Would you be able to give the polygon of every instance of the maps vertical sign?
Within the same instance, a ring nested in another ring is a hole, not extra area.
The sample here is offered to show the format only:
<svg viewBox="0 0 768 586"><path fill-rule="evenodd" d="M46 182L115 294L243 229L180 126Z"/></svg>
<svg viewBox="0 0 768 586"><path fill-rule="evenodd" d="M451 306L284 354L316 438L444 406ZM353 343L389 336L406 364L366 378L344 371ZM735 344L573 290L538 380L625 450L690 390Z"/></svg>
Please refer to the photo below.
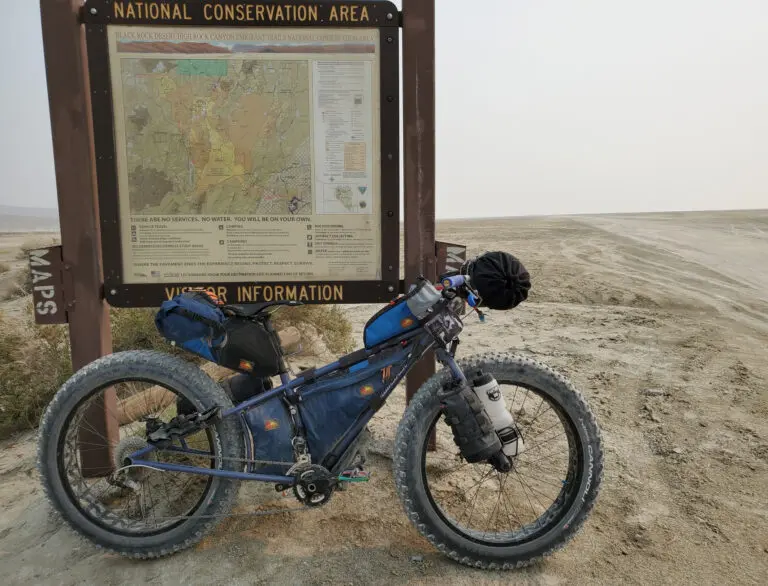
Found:
<svg viewBox="0 0 768 586"><path fill-rule="evenodd" d="M28 257L29 269L31 282L35 322L46 325L67 323L67 308L65 304L64 285L64 268L61 245L28 251Z"/></svg>
<svg viewBox="0 0 768 586"><path fill-rule="evenodd" d="M355 303L391 300L399 285L399 84L398 11L390 2L214 2L205 0L142 2L100 0L88 2L84 13L95 135L106 297L112 306L153 306L189 287L208 287L230 304L290 299L311 303Z"/></svg>

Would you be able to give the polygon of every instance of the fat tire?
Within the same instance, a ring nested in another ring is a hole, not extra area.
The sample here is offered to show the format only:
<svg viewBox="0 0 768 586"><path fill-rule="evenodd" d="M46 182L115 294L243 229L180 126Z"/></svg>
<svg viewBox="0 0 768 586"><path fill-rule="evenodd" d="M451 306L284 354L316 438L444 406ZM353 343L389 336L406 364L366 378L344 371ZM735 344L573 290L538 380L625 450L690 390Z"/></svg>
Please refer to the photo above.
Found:
<svg viewBox="0 0 768 586"><path fill-rule="evenodd" d="M223 517L192 518L160 534L149 536L130 536L114 533L95 523L71 502L60 476L57 457L60 433L71 411L93 391L120 380L144 378L184 393L200 411L217 405L227 408L232 406L232 402L222 388L196 366L179 358L161 352L140 350L114 353L92 362L75 373L58 391L45 410L39 431L37 463L46 497L53 507L71 528L100 548L134 559L146 559L159 558L179 552L197 543L222 521ZM239 486L239 481L215 476L196 515L226 515L232 508ZM213 437L218 443L218 452L225 458L244 458L243 432L238 418L230 417L215 423ZM237 470L237 463L224 460L221 469Z"/></svg>
<svg viewBox="0 0 768 586"><path fill-rule="evenodd" d="M571 382L548 366L526 357L503 353L494 353L469 357L456 361L464 373L480 368L497 376L502 372L507 379L532 386L562 408L573 422L583 447L584 471L574 501L562 519L545 533L528 543L506 546L488 546L469 540L446 523L437 512L425 489L422 473L423 446L428 428L434 419L435 410L439 409L438 390L452 378L450 371L443 369L432 376L422 385L410 402L397 428L393 456L393 469L397 493L408 518L415 527L435 548L448 557L464 565L487 570L510 570L530 565L562 548L579 533L596 503L603 475L603 455L601 434L594 415L581 394Z"/></svg>

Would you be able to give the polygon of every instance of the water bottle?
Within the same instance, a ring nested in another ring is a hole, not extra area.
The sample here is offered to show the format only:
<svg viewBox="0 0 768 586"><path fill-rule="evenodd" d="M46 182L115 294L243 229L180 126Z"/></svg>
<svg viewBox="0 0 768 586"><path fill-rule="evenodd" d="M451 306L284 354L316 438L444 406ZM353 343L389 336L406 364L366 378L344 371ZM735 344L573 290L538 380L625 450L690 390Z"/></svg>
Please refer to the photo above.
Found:
<svg viewBox="0 0 768 586"><path fill-rule="evenodd" d="M518 455L523 451L524 443L518 431L511 413L507 409L505 400L500 390L497 382L492 375L479 373L473 381L473 389L481 401L493 424L494 428L502 443L504 453L511 458Z"/></svg>

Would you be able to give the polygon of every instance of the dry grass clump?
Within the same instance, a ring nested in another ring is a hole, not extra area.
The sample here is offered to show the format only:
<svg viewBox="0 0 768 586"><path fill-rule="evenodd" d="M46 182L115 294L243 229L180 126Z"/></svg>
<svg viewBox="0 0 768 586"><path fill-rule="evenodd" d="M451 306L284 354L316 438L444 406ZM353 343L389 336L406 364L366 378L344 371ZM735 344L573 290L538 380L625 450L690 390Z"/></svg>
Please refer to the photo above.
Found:
<svg viewBox="0 0 768 586"><path fill-rule="evenodd" d="M0 439L12 432L36 427L43 410L58 389L72 375L68 329L66 325L39 325L34 323L31 304L24 313L25 318L10 318L0 313L0 326L4 334L0 338ZM153 320L154 311L150 309L114 309L110 312L113 343L113 351L133 349L154 349L174 353L180 352L164 341L155 328Z"/></svg>
<svg viewBox="0 0 768 586"><path fill-rule="evenodd" d="M0 338L0 438L18 430L36 427L43 410L55 392L72 373L67 328L60 326L37 326L29 321L9 318L0 314L0 327L4 333Z"/></svg>
<svg viewBox="0 0 768 586"><path fill-rule="evenodd" d="M302 334L302 337L312 337L316 335L320 337L329 351L335 354L341 354L352 351L354 347L354 341L352 337L352 327L339 307L332 305L305 305L297 307L286 307L279 310L273 317L274 326L278 330L292 326L296 327Z"/></svg>
<svg viewBox="0 0 768 586"><path fill-rule="evenodd" d="M6 301L20 298L25 296L31 294L33 286L31 272L28 266L23 267L15 270L11 269L12 273L9 276L9 280L7 288L1 300Z"/></svg>
<svg viewBox="0 0 768 586"><path fill-rule="evenodd" d="M37 237L29 238L23 242L20 249L16 255L17 260L28 260L29 256L29 251L41 248L46 248L59 245L61 239L57 236L39 236Z"/></svg>

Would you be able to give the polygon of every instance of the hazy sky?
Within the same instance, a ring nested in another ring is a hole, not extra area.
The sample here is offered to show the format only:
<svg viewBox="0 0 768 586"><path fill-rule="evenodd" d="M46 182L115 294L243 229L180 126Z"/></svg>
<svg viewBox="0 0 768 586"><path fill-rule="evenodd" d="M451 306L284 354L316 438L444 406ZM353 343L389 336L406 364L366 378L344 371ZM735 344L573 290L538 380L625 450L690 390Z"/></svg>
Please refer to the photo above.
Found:
<svg viewBox="0 0 768 586"><path fill-rule="evenodd" d="M446 217L768 207L768 2L764 0L646 0L639 2L608 0L437 0L437 216ZM0 53L4 55L0 87L0 204L56 206L38 0L0 0L4 9L0 29Z"/></svg>

